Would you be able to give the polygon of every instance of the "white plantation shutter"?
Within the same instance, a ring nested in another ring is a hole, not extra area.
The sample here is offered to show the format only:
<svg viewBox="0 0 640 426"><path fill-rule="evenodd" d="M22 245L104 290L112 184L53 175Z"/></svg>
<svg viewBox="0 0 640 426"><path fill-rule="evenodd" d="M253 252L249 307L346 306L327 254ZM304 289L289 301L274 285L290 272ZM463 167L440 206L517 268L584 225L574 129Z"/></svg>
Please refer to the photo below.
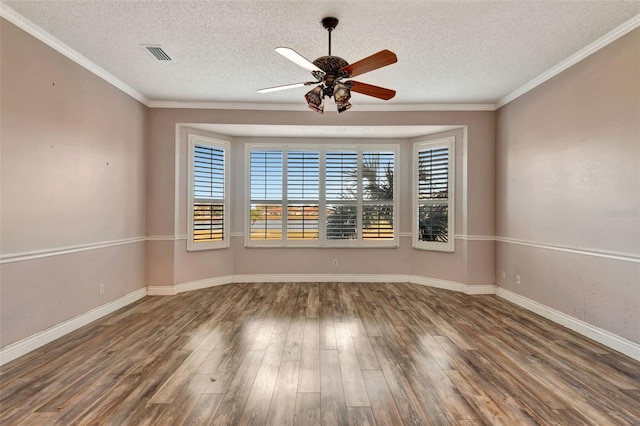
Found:
<svg viewBox="0 0 640 426"><path fill-rule="evenodd" d="M357 181L358 157L357 151L346 151L342 152L327 152L325 164L325 195L327 212L325 226L326 238L330 240L351 239L356 239L358 235L357 197L358 193Z"/></svg>
<svg viewBox="0 0 640 426"><path fill-rule="evenodd" d="M318 151L295 151L287 151L287 239L307 240L319 239L319 177L320 157Z"/></svg>
<svg viewBox="0 0 640 426"><path fill-rule="evenodd" d="M362 220L363 226L362 239L394 239L394 199L393 186L394 152L364 152L362 171L363 199Z"/></svg>
<svg viewBox="0 0 640 426"><path fill-rule="evenodd" d="M267 149L263 144L247 145L249 164L248 176L250 199L249 236L246 240L246 245L273 246L319 245L324 246L397 246L397 236L395 230L396 199L393 184L397 146L369 146L335 149L319 147L312 149L296 146L271 146Z"/></svg>
<svg viewBox="0 0 640 426"><path fill-rule="evenodd" d="M250 153L250 192L251 196L250 207L250 232L249 239L254 240L282 240L283 196L283 154L281 150L257 150Z"/></svg>
<svg viewBox="0 0 640 426"><path fill-rule="evenodd" d="M415 185L414 200L414 247L419 248L444 251L453 251L454 246L453 231L453 154L454 138L421 143L414 145L414 181Z"/></svg>
<svg viewBox="0 0 640 426"><path fill-rule="evenodd" d="M226 143L193 135L189 135L189 190L190 206L188 230L188 250L198 250L224 247L228 247L226 193L226 154L227 148Z"/></svg>

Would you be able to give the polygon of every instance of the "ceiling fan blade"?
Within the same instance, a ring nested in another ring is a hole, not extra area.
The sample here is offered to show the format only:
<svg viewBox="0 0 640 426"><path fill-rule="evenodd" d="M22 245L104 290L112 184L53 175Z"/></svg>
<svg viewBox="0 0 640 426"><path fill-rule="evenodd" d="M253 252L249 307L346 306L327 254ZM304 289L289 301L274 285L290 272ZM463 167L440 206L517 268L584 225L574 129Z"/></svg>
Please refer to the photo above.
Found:
<svg viewBox="0 0 640 426"><path fill-rule="evenodd" d="M318 67L291 48L285 47L277 47L275 51L303 68L311 72L318 72L324 75L324 71L323 71Z"/></svg>
<svg viewBox="0 0 640 426"><path fill-rule="evenodd" d="M389 100L395 96L396 92L395 90L388 89L381 87L376 86L351 80L352 81L346 82L351 84L350 90L359 93L381 99L385 100Z"/></svg>
<svg viewBox="0 0 640 426"><path fill-rule="evenodd" d="M339 71L344 71L349 73L350 77L354 77L397 62L397 56L392 52L388 50L383 50L379 52L344 67Z"/></svg>
<svg viewBox="0 0 640 426"><path fill-rule="evenodd" d="M306 86L314 84L316 84L319 82L302 82L300 83L290 84L286 85L276 86L257 90L258 93L266 93L283 90L300 87Z"/></svg>

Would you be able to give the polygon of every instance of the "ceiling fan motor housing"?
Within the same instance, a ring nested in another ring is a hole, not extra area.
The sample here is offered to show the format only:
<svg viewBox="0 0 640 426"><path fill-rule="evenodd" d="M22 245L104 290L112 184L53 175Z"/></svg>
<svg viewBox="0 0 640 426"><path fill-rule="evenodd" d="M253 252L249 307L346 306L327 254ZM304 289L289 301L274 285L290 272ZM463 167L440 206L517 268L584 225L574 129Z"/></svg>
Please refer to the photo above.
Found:
<svg viewBox="0 0 640 426"><path fill-rule="evenodd" d="M323 78L323 82L325 87L325 95L330 97L333 93L334 86L336 82L343 78L348 78L350 74L344 71L339 71L350 64L347 61L340 57L334 56L322 56L313 61L313 64L322 70L325 74Z"/></svg>

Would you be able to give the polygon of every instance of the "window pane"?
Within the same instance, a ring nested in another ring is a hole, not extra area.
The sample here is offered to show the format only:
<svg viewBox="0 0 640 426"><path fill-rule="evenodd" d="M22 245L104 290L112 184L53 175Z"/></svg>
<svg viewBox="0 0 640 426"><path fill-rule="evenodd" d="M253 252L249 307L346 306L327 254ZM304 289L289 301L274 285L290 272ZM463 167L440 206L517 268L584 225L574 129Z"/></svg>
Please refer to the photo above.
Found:
<svg viewBox="0 0 640 426"><path fill-rule="evenodd" d="M336 200L357 199L357 152L326 152L326 199L332 201Z"/></svg>
<svg viewBox="0 0 640 426"><path fill-rule="evenodd" d="M363 205L363 228L362 237L364 240L387 239L394 239L393 220L393 204L386 204L370 205Z"/></svg>
<svg viewBox="0 0 640 426"><path fill-rule="evenodd" d="M393 200L393 184L394 156L394 152L365 152L363 155L362 176L363 183L363 199L376 200Z"/></svg>
<svg viewBox="0 0 640 426"><path fill-rule="evenodd" d="M200 146L196 145L194 148L194 198L205 198L224 199L224 152L222 149L206 146Z"/></svg>
<svg viewBox="0 0 640 426"><path fill-rule="evenodd" d="M448 197L448 172L449 156L447 146L442 148L423 150L418 153L418 171L419 175L418 190L418 199L426 199L437 198L446 200Z"/></svg>
<svg viewBox="0 0 640 426"><path fill-rule="evenodd" d="M250 217L250 239L255 240L277 240L282 239L282 206L279 204L251 204Z"/></svg>
<svg viewBox="0 0 640 426"><path fill-rule="evenodd" d="M357 238L357 209L356 205L338 204L334 204L330 205L327 205L326 228L326 239L353 239Z"/></svg>
<svg viewBox="0 0 640 426"><path fill-rule="evenodd" d="M224 201L225 193L224 170L225 154L224 149L212 146L193 144L193 185L191 189L194 201L192 206L193 222L190 237L192 243L200 243L224 240Z"/></svg>
<svg viewBox="0 0 640 426"><path fill-rule="evenodd" d="M250 160L251 200L282 200L282 180L283 176L282 167L282 151L252 151L250 155Z"/></svg>
<svg viewBox="0 0 640 426"><path fill-rule="evenodd" d="M291 151L287 153L287 195L289 200L310 200L317 201L319 198L319 153L311 151Z"/></svg>
<svg viewBox="0 0 640 426"><path fill-rule="evenodd" d="M318 219L319 205L302 205L294 204L287 207L287 239L297 239L299 240L318 239L319 235L319 221Z"/></svg>
<svg viewBox="0 0 640 426"><path fill-rule="evenodd" d="M419 226L419 234L418 236L420 241L441 242L448 242L448 208L447 204L431 203L429 204L423 204L418 206Z"/></svg>
<svg viewBox="0 0 640 426"><path fill-rule="evenodd" d="M197 200L194 204L193 215L194 213L193 227L193 242L214 241L220 241L224 239L224 205L217 203L209 203Z"/></svg>
<svg viewBox="0 0 640 426"><path fill-rule="evenodd" d="M297 241L306 243L299 245L319 244L342 245L335 240L354 240L349 245L360 246L390 245L397 241L394 225L395 216L393 179L395 163L395 150L387 146L378 146L336 148L326 151L322 148L290 145L288 150L286 146L264 146L249 150L250 168L250 225L249 240L275 241L280 240L281 244L295 246Z"/></svg>

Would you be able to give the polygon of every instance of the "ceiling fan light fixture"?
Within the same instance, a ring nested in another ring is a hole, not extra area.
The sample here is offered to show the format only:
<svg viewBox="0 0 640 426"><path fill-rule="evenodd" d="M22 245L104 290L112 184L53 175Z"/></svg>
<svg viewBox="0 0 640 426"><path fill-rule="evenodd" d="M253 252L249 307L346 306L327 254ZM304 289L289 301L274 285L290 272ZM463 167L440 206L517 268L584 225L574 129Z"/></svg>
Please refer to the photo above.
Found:
<svg viewBox="0 0 640 426"><path fill-rule="evenodd" d="M310 109L311 109L322 114L324 111L324 93L322 85L316 87L310 91L306 95L305 93L305 98Z"/></svg>
<svg viewBox="0 0 640 426"><path fill-rule="evenodd" d="M353 105L348 102L347 102L343 104L337 104L337 112L340 113L346 111L352 107L352 106Z"/></svg>
<svg viewBox="0 0 640 426"><path fill-rule="evenodd" d="M336 103L339 104L343 104L348 103L351 97L350 89L346 85L341 83L337 83L334 88L333 96Z"/></svg>

